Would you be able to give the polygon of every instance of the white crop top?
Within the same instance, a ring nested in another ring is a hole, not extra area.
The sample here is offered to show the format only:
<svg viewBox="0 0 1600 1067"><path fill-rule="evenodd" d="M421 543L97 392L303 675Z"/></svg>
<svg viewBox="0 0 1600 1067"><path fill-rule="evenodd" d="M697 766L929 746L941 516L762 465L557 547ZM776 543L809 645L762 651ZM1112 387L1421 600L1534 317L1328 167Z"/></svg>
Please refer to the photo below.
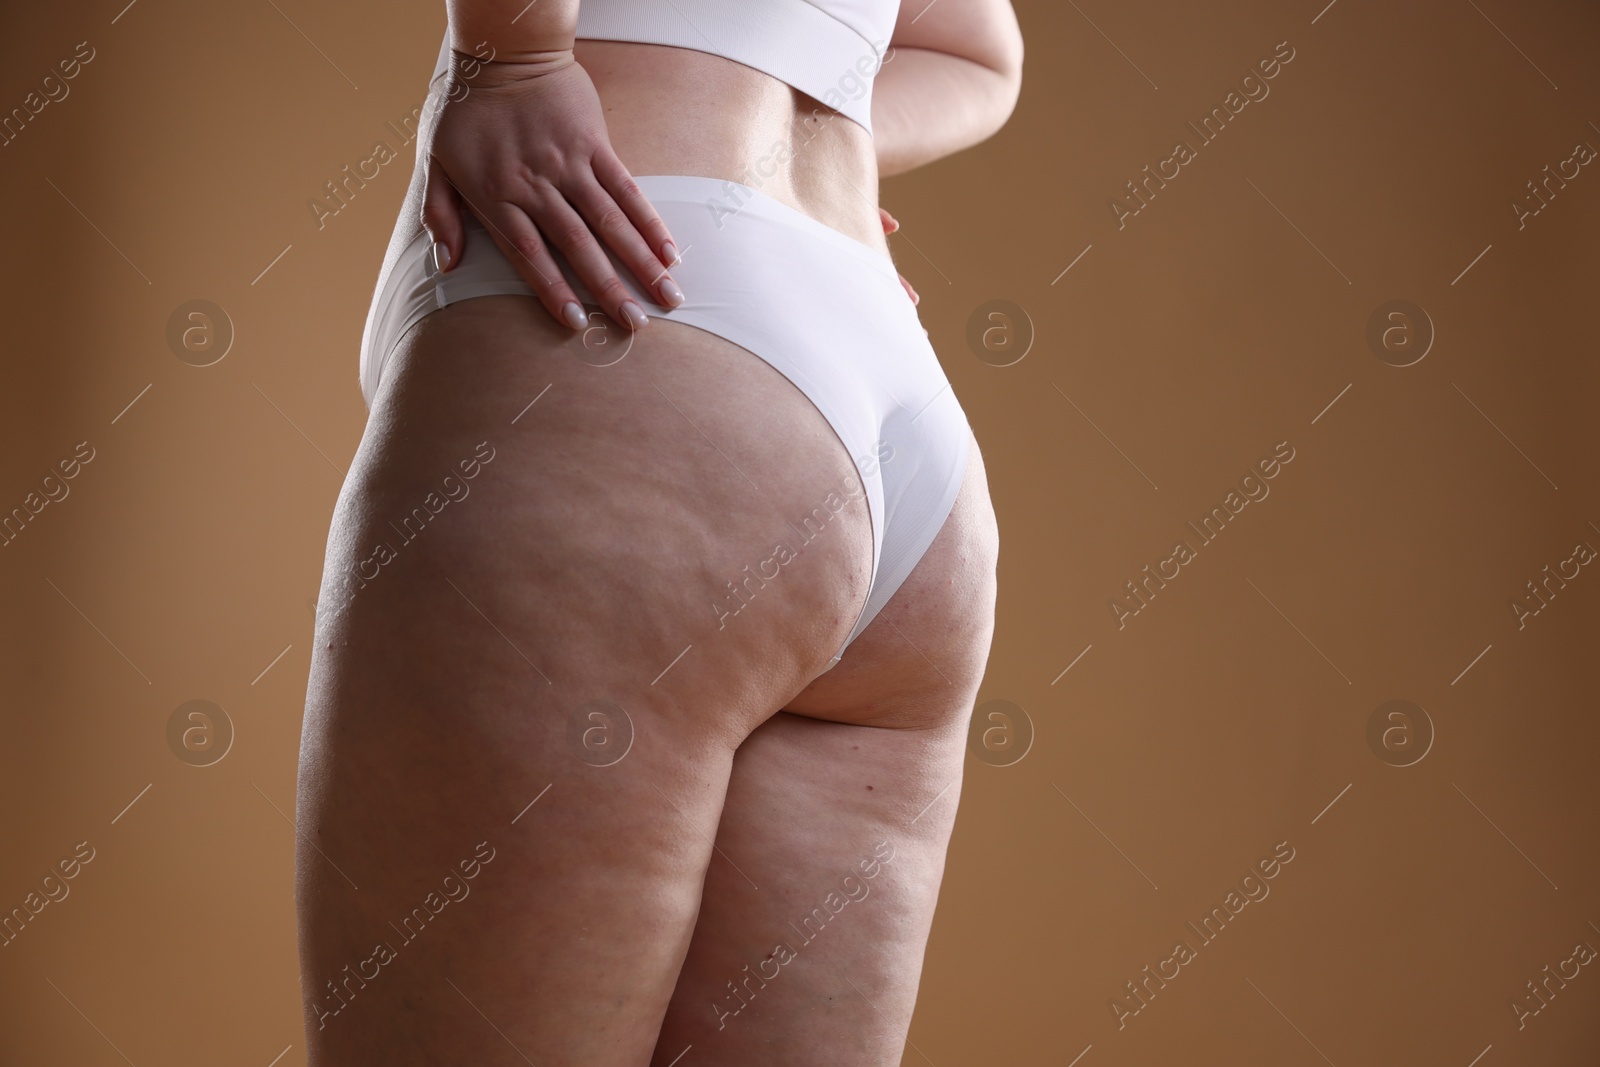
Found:
<svg viewBox="0 0 1600 1067"><path fill-rule="evenodd" d="M576 38L669 45L717 55L759 70L811 96L871 131L870 113L873 78L883 61L898 15L901 0L580 0ZM449 44L447 35L435 76L448 69Z"/></svg>

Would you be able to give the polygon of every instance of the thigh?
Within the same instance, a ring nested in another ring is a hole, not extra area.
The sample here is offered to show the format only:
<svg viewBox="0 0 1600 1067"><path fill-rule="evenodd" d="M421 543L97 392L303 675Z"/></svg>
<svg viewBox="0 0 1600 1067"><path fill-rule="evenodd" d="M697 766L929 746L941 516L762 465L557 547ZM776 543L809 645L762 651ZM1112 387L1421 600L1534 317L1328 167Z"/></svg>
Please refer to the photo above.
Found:
<svg viewBox="0 0 1600 1067"><path fill-rule="evenodd" d="M408 334L389 365L330 530L301 754L296 884L311 1065L474 1063L640 1064L647 1059L689 941L707 867L733 866L712 847L736 745L824 665L852 626L872 563L865 505L840 514L841 537L820 539L731 621L713 607L745 565L767 558L789 512L855 472L850 456L800 391L748 352L694 328L654 320L611 365L552 323L531 297L465 299L427 317Z"/></svg>
<svg viewBox="0 0 1600 1067"><path fill-rule="evenodd" d="M747 877L711 867L693 939L651 1064L666 1067L690 1045L694 1063L709 1067L762 1063L780 1067L820 1067L842 1063L870 1067L901 1063L961 787L967 726L992 636L998 536L975 443L960 496L938 537L905 583L834 668L752 733L737 750L716 842Z"/></svg>
<svg viewBox="0 0 1600 1067"><path fill-rule="evenodd" d="M683 1063L727 1067L758 1063L772 1067L890 1067L901 1064L961 785L964 729L895 730L824 721L784 712L763 723L738 749L715 844L739 869L709 868L692 941L655 1049L652 1067L666 1067L692 1046Z"/></svg>

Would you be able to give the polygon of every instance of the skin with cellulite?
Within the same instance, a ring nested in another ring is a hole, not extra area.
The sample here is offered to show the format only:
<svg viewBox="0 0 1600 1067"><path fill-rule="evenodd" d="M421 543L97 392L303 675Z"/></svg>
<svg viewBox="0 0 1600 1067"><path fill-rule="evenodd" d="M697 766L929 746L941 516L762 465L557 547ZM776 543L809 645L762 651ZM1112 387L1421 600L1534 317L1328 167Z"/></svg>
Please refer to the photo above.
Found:
<svg viewBox="0 0 1600 1067"><path fill-rule="evenodd" d="M685 324L656 320L632 336L626 357L600 368L583 339L527 295L463 299L421 319L394 350L331 522L301 750L296 873L307 1061L313 1067L459 1064L582 1067L885 1066L901 1062L961 786L966 730L992 639L998 536L979 449L973 441L962 489L939 535L904 584L830 672L820 673L860 612L872 566L871 523L859 496L724 627L710 605L745 568L767 558L792 517L860 475L832 428L794 385L749 351ZM574 50L599 95L611 144L629 172L734 178L788 137L793 161L761 189L887 256L874 143L865 131L769 76L709 54L642 44L578 41ZM915 159L917 139L897 126L943 86L987 85L982 64L950 53L922 68L907 42L896 97L886 76L879 149ZM1005 3L942 1L917 24L954 42L1002 39L1016 26ZM973 113L921 118L933 151L998 129L1016 94L998 91ZM478 462L469 490L407 538L397 527L465 460ZM426 173L419 165L399 217L391 257L418 232ZM401 546L363 586L353 580L379 541ZM610 701L627 716L592 718L594 701Z"/></svg>

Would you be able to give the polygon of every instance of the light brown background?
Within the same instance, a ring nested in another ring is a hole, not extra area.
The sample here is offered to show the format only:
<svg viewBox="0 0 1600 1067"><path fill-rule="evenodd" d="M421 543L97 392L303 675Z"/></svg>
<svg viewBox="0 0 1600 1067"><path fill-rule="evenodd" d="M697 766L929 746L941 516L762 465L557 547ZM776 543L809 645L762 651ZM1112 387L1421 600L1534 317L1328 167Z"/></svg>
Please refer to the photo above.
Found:
<svg viewBox="0 0 1600 1067"><path fill-rule="evenodd" d="M998 629L983 698L1020 705L1035 735L1021 761L999 768L972 756L906 1064L1588 1064L1600 1056L1600 968L1587 966L1520 1030L1510 1003L1582 941L1600 948L1595 701L1600 574L1589 565L1520 630L1510 602L1582 541L1600 548L1595 309L1600 172L1590 164L1521 230L1510 203L1582 141L1600 147L1600 13L1589 3L1420 2L1022 3L1026 86L1010 126L981 147L884 184L883 201L904 223L890 243L985 452L1003 535ZM0 909L10 910L81 840L96 856L0 956L0 1063L107 1064L303 1064L291 885L295 767L315 597L330 510L365 417L355 378L362 322L413 152L386 126L420 105L443 25L440 5L110 3L10 6L0 26L0 109L9 111L84 39L97 55L0 157L5 264L0 509L15 507L82 440L97 456L0 556L4 721ZM1107 605L1283 439L1296 456L1220 537L1120 631ZM1108 1005L1283 840L1296 850L1270 889L1121 1029ZM1269 88L1120 231L1108 205L1283 40L1296 51ZM227 357L203 369L177 359L164 334L173 309L195 298L222 306L237 333ZM165 735L174 708L194 698L224 707L237 733L227 757L203 769L177 759ZM1437 335L1420 363L1391 367L1365 341L1369 315L1392 298L1425 308ZM1425 708L1434 736L1421 762L1393 767L1366 740L1373 709L1399 697ZM381 139L403 154L319 232L307 202ZM1027 356L1002 368L967 345L969 322L997 298L1026 311L1003 326Z"/></svg>

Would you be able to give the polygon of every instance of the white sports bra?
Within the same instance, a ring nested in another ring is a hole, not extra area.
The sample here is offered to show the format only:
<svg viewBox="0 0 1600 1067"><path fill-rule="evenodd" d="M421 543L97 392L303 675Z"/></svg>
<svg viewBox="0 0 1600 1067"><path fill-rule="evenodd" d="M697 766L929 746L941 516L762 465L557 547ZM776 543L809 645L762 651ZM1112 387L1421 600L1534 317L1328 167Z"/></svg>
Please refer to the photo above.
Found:
<svg viewBox="0 0 1600 1067"><path fill-rule="evenodd" d="M576 37L674 46L714 54L759 70L813 97L871 132L870 112L873 78L883 61L898 15L901 0L580 0ZM434 75L448 70L448 34Z"/></svg>

